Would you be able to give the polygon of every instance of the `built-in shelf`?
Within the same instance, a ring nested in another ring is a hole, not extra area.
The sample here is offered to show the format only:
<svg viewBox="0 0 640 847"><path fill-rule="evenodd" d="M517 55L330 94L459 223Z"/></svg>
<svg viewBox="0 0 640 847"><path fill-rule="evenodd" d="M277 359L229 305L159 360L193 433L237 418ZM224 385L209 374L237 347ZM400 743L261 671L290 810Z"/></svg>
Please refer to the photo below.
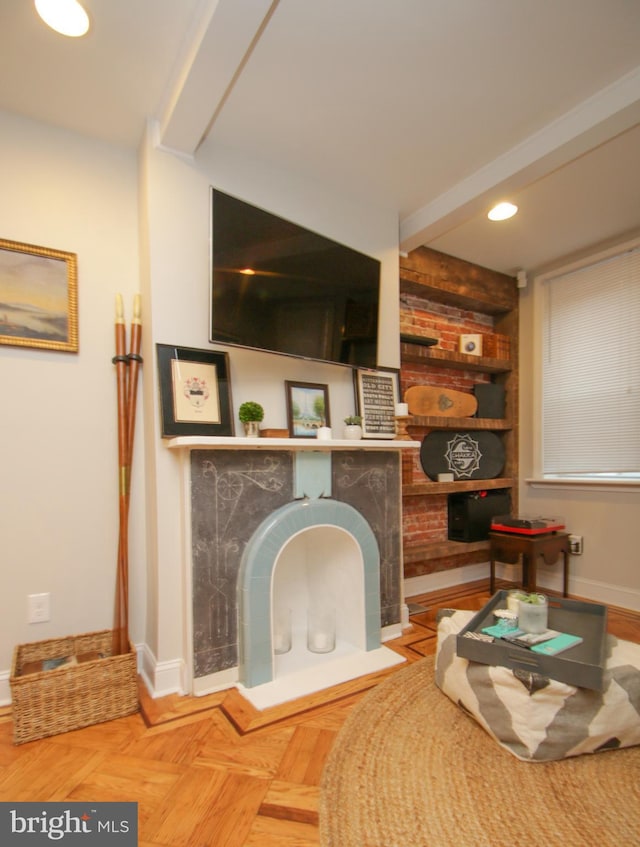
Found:
<svg viewBox="0 0 640 847"><path fill-rule="evenodd" d="M419 267L420 259L416 261L413 257L426 253L426 248L420 248L405 258L400 259L400 293L451 305L455 307L497 316L508 314L512 311L514 302L513 289L507 276L494 273L492 279L487 282L490 271L473 267L468 263L453 257L442 257L449 266L438 274L426 272ZM503 281L503 285L498 285L498 279Z"/></svg>
<svg viewBox="0 0 640 847"><path fill-rule="evenodd" d="M415 344L401 343L401 360L405 363L445 367L454 369L493 374L507 373L512 370L512 361L464 354L433 347L425 347Z"/></svg>
<svg viewBox="0 0 640 847"><path fill-rule="evenodd" d="M488 430L492 431L499 430L503 431L512 429L512 423L506 419L474 418L465 417L425 416L413 416L411 420L408 424L408 427L417 427L441 430Z"/></svg>
<svg viewBox="0 0 640 847"><path fill-rule="evenodd" d="M425 521L425 528L414 526L420 522L421 497L435 496L428 506L440 517L447 515L447 495L504 489L510 492L513 510L517 510L518 488L518 289L514 278L426 248L421 247L400 258L400 298L407 311L407 321L401 324L405 334L400 343L401 361L405 383L444 386L459 389L464 384L469 392L481 374L481 382L493 382L505 389L505 417L500 419L433 416L413 416L408 420L408 433L421 439L428 430L493 432L498 435L505 451L505 464L501 477L493 479L467 479L450 482L431 481L406 462L403 474L402 496L414 519L403 543L405 575L416 576L427 570L420 563L441 559L446 560L445 567L488 559L489 541L466 543L441 539L444 532L436 531L437 520ZM481 320L478 316L491 316L481 332L508 337L510 359L463 354L455 350L421 344L416 334L441 334L446 347L455 348L450 336L439 332L443 304L456 310L447 315L449 333L477 331L469 328Z"/></svg>
<svg viewBox="0 0 640 847"><path fill-rule="evenodd" d="M445 483L433 481L429 481L407 484L403 484L402 492L404 497L431 495L437 495L453 493L510 488L515 486L516 480L512 478L502 477L501 478L489 479L461 480Z"/></svg>
<svg viewBox="0 0 640 847"><path fill-rule="evenodd" d="M472 542L468 543L453 541L441 541L418 545L409 545L405 544L403 548L403 559L406 564L445 558L457 555L478 552L489 552L489 541L484 541Z"/></svg>

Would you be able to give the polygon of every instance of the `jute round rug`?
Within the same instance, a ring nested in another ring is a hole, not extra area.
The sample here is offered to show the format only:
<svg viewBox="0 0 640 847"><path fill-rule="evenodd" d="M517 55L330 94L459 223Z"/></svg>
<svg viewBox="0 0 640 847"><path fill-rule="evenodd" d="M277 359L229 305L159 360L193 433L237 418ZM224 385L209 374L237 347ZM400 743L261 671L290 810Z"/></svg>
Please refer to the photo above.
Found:
<svg viewBox="0 0 640 847"><path fill-rule="evenodd" d="M339 732L323 772L320 799L320 842L323 847L580 847L615 847L640 844L640 746L544 763L521 762L502 748L476 723L438 689L433 680L433 659L429 657L401 670L369 693L355 708Z"/></svg>

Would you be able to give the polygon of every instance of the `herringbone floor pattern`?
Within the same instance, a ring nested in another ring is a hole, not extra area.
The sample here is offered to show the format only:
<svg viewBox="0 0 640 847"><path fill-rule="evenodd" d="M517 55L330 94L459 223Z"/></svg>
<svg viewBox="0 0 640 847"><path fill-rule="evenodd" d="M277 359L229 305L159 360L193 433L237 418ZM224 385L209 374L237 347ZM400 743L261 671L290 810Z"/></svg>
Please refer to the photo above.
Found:
<svg viewBox="0 0 640 847"><path fill-rule="evenodd" d="M319 694L259 713L234 690L202 698L172 696L152 702L141 687L141 713L126 718L14 747L10 709L0 710L0 801L138 801L140 847L311 847L319 844L317 820L318 788L325 759L339 730L352 707L370 689L394 669L341 685ZM484 582L411 600L428 608L412 616L410 629L388 645L412 662L435 651L435 610L443 606L478 610L489 598ZM640 642L640 616L623 610L610 610L609 627L617 636Z"/></svg>

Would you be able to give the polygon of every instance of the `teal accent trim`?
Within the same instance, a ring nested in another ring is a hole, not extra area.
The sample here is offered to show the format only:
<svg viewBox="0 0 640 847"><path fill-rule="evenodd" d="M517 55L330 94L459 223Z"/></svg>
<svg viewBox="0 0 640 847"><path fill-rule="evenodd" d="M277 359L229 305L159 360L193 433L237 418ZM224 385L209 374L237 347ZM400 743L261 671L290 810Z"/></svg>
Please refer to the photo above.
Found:
<svg viewBox="0 0 640 847"><path fill-rule="evenodd" d="M331 454L327 452L308 452L300 451L294 455L294 495L295 499L306 498L331 497Z"/></svg>
<svg viewBox="0 0 640 847"><path fill-rule="evenodd" d="M245 687L253 687L273 680L273 656L271 636L271 589L273 573L279 553L287 542L302 530L325 525L341 528L352 535L361 548L364 568L366 637L366 651L380 648L380 557L377 542L369 524L359 512L348 504L324 498L298 500L281 507L264 520L250 538L242 557L238 578L239 614L239 630L242 635L242 653L240 661L240 678Z"/></svg>

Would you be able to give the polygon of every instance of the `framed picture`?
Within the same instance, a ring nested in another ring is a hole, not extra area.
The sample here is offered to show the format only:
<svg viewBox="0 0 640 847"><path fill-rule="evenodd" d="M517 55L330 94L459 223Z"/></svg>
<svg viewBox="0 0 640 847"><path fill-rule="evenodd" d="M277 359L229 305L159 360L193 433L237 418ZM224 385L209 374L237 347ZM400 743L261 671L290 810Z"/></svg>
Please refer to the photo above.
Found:
<svg viewBox="0 0 640 847"><path fill-rule="evenodd" d="M173 437L183 435L222 436L234 436L229 371L228 353L156 344L161 407L162 437Z"/></svg>
<svg viewBox="0 0 640 847"><path fill-rule="evenodd" d="M354 373L356 385L356 398L358 413L362 418L363 438L392 439L396 436L395 409L399 394L399 378L397 370L378 370L356 369Z"/></svg>
<svg viewBox="0 0 640 847"><path fill-rule="evenodd" d="M0 344L78 353L77 280L77 254L0 239Z"/></svg>
<svg viewBox="0 0 640 847"><path fill-rule="evenodd" d="M315 438L317 429L322 426L330 426L328 385L300 382L286 381L287 414L289 435L293 437L304 437Z"/></svg>

